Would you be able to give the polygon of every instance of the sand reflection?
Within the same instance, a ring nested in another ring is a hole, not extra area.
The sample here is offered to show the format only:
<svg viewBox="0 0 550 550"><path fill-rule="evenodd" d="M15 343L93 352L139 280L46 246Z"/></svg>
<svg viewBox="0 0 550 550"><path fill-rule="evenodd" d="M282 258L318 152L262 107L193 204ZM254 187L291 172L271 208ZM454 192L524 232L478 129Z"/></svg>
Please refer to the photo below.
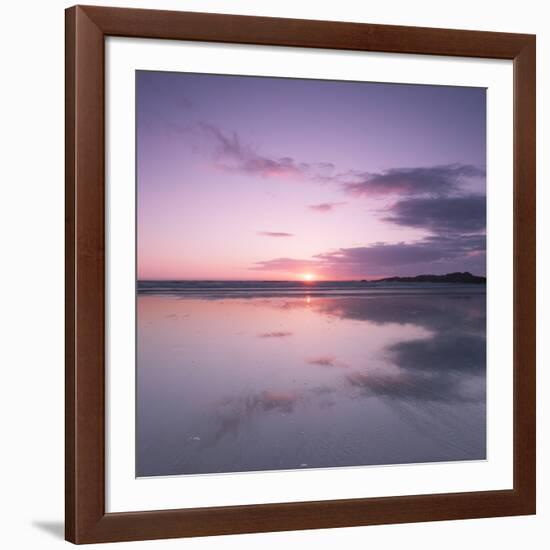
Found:
<svg viewBox="0 0 550 550"><path fill-rule="evenodd" d="M203 299L195 297L145 295L138 298L138 395L137 472L139 476L321 467L477 459L485 458L485 297L483 293L455 295L313 296Z"/></svg>

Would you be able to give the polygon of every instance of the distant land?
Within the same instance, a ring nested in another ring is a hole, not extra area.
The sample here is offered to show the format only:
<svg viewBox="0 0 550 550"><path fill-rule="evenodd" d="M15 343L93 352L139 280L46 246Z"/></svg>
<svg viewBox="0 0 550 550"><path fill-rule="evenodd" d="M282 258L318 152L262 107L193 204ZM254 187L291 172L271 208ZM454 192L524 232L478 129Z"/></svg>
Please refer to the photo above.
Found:
<svg viewBox="0 0 550 550"><path fill-rule="evenodd" d="M409 277L392 277L362 282L387 282L416 283L414 282L423 283L461 283L486 284L486 277L473 275L469 272L455 272L442 275L434 275L428 274Z"/></svg>

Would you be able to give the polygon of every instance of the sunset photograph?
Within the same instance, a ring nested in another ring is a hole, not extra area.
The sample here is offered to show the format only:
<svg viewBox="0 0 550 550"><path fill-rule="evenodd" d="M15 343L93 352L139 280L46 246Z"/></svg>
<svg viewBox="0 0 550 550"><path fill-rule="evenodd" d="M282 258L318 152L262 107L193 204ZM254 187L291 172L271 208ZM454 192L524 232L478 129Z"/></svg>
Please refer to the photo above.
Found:
<svg viewBox="0 0 550 550"><path fill-rule="evenodd" d="M372 466L482 460L486 458L486 88L185 73L140 70L136 72L136 364L136 477Z"/></svg>

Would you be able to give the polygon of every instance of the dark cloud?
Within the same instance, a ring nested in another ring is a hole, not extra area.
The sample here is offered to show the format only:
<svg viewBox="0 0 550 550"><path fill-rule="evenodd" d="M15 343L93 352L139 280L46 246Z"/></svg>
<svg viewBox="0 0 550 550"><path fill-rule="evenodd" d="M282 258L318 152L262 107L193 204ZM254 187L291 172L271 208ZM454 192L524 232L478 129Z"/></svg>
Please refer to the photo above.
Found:
<svg viewBox="0 0 550 550"><path fill-rule="evenodd" d="M287 258L278 258L257 262L251 269L261 271L278 271L283 273L300 272L304 270L312 270L319 275L329 278L342 278L346 277L363 278L385 274L408 275L422 273L440 274L455 270L457 265L479 274L485 273L485 235L474 235L451 234L439 236L431 236L409 243L377 243L363 247L344 248L316 255L313 260L306 260Z"/></svg>
<svg viewBox="0 0 550 550"><path fill-rule="evenodd" d="M350 172L347 178L353 180L344 182L344 189L354 196L369 196L392 195L419 196L423 195L436 196L446 196L459 190L464 179L485 177L485 172L479 168L471 165L457 164L450 164L430 167L402 168L394 168L380 173Z"/></svg>
<svg viewBox="0 0 550 550"><path fill-rule="evenodd" d="M485 237L480 235L448 235L446 236L432 236L410 243L376 243L372 245L363 247L344 248L331 252L320 254L316 256L330 272L334 271L340 274L360 275L369 273L374 270L383 271L405 266L413 266L417 264L433 264L439 262L461 259L469 255L478 255L485 252Z"/></svg>
<svg viewBox="0 0 550 550"><path fill-rule="evenodd" d="M484 231L486 227L486 197L482 195L467 195L454 197L420 198L412 198L399 201L391 206L388 211L389 215L382 219L402 226L422 228L435 233L471 233Z"/></svg>
<svg viewBox="0 0 550 550"><path fill-rule="evenodd" d="M441 259L448 254L446 248L425 240L412 243L397 243L393 244L379 243L364 247L343 248L334 252L324 253L316 256L333 269L349 273L368 273L369 266L384 267L392 267L400 265L409 265L418 263L433 262Z"/></svg>
<svg viewBox="0 0 550 550"><path fill-rule="evenodd" d="M337 207L346 204L345 202L333 202L329 203L324 203L309 205L309 209L317 212L326 213L331 212Z"/></svg>
<svg viewBox="0 0 550 550"><path fill-rule="evenodd" d="M295 234L284 232L279 232L265 231L262 231L258 232L258 235L270 237L280 238L281 237L293 237L294 235Z"/></svg>

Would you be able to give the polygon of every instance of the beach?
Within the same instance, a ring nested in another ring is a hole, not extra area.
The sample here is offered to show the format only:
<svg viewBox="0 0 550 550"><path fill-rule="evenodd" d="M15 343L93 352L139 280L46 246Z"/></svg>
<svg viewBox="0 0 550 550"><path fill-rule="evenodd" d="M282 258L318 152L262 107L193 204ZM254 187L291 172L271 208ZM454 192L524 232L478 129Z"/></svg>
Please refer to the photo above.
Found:
<svg viewBox="0 0 550 550"><path fill-rule="evenodd" d="M486 455L486 344L485 285L412 283L317 282L213 281L138 281L137 303L137 477L171 475L380 465L485 459Z"/></svg>

